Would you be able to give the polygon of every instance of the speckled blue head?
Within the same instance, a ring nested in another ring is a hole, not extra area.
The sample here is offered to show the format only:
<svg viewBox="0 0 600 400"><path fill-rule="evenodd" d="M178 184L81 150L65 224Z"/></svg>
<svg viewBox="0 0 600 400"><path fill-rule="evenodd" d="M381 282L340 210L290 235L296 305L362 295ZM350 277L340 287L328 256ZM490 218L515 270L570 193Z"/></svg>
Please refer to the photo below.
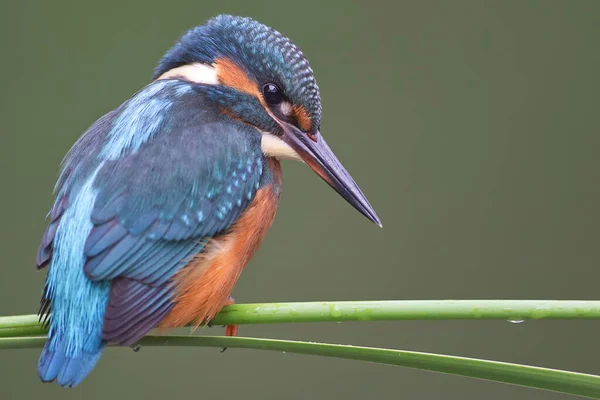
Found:
<svg viewBox="0 0 600 400"><path fill-rule="evenodd" d="M225 15L221 15L211 19L204 25L189 30L164 56L155 70L155 78L174 68L193 63L213 64L217 59L225 58L234 62L248 74L259 86L268 83L275 83L281 87L291 104L302 106L310 118L312 127L317 130L321 121L321 106L320 93L310 65L301 50L282 34L250 18Z"/></svg>
<svg viewBox="0 0 600 400"><path fill-rule="evenodd" d="M199 83L211 104L216 104L220 113L254 126L262 133L261 146L264 155L269 157L301 159L354 207L372 221L380 225L380 220L359 187L333 153L320 133L321 115L320 93L312 70L303 54L290 40L274 30L250 18L221 15L210 20L204 25L190 30L166 53L155 70L155 79L180 79Z"/></svg>

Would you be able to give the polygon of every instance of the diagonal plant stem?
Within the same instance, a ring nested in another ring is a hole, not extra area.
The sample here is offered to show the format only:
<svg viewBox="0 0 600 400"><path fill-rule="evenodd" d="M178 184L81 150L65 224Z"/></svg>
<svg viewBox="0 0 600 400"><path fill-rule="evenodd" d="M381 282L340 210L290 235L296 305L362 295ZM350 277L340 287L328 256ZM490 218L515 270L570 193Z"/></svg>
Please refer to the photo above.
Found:
<svg viewBox="0 0 600 400"><path fill-rule="evenodd" d="M528 300L413 300L409 301L366 301L275 303L237 304L224 308L211 323L217 325L244 324L255 324L317 322L407 320L487 319L519 320L534 319L600 319L600 301ZM0 337L10 337L28 335L38 335L45 332L35 315L25 315L21 316L0 317Z"/></svg>
<svg viewBox="0 0 600 400"><path fill-rule="evenodd" d="M364 347L254 338L202 336L147 336L138 343L143 346L177 346L220 347L257 349L349 359L413 368L488 380L594 398L600 398L600 376L515 364L468 358L417 352ZM46 337L0 338L0 348L30 348L43 347Z"/></svg>

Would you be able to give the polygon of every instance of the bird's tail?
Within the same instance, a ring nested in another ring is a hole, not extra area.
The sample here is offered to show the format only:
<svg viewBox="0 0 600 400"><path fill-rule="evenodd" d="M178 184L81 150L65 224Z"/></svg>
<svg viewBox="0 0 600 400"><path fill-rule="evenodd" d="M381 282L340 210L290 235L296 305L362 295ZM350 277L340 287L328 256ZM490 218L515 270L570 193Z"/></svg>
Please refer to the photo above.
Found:
<svg viewBox="0 0 600 400"><path fill-rule="evenodd" d="M71 355L67 350L66 341L57 336L49 338L41 354L38 366L38 372L42 381L47 382L51 382L55 380L62 386L67 387L72 387L78 385L90 372L93 369L100 357L104 348L103 342L98 346L94 346L97 350L83 350Z"/></svg>

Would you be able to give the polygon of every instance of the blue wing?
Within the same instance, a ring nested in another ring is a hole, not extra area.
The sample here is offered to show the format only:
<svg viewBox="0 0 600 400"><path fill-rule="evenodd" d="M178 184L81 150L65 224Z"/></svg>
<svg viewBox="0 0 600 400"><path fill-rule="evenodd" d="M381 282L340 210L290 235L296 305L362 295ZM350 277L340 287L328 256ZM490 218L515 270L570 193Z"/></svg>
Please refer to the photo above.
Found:
<svg viewBox="0 0 600 400"><path fill-rule="evenodd" d="M169 279L203 248L208 239L227 230L251 202L260 184L263 167L263 157L260 147L260 134L253 128L223 116L204 99L197 87L184 81L155 81L119 108L97 121L76 144L65 159L57 187L57 199L50 213L50 221L38 253L37 263L39 268L48 264L52 257L54 236L65 210L69 207L70 197L93 172L97 172L93 187L96 195L90 218L93 226L85 242L85 273L91 281L112 281L109 301L104 318L103 339L123 344L133 343L154 326L172 308Z"/></svg>

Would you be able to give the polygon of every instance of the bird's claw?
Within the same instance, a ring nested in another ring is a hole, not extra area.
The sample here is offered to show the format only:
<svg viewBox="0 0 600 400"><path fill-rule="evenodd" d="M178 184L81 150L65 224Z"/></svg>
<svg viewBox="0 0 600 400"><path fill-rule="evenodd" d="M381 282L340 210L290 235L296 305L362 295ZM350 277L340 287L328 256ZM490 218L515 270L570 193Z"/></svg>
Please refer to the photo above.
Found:
<svg viewBox="0 0 600 400"><path fill-rule="evenodd" d="M225 336L233 337L237 336L238 330L238 325L226 325L225 328ZM234 304L235 300L230 296L226 302L224 306L228 306ZM227 347L223 347L221 350L221 354L227 350Z"/></svg>

